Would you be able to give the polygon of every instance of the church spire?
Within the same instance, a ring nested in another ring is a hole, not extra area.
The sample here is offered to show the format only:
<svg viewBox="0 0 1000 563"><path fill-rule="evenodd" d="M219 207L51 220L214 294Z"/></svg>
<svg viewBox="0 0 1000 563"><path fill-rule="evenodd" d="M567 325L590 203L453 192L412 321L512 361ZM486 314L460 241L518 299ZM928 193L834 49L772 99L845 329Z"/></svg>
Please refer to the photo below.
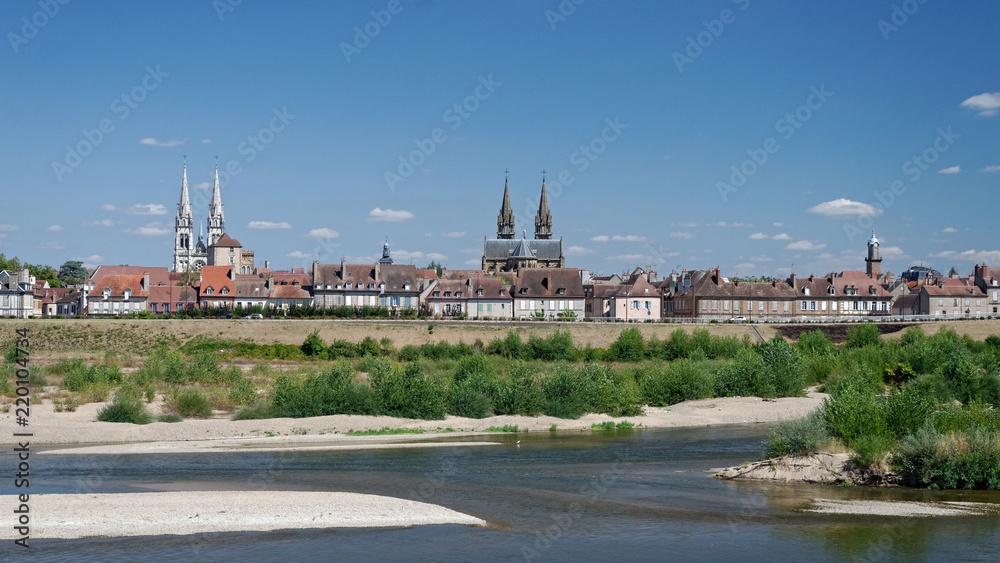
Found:
<svg viewBox="0 0 1000 563"><path fill-rule="evenodd" d="M515 235L514 226L514 215L511 208L509 194L507 178L505 176L505 185L502 206L498 219L498 226L497 239L513 239Z"/></svg>
<svg viewBox="0 0 1000 563"><path fill-rule="evenodd" d="M225 233L224 224L224 220L223 205L221 201L221 196L218 169L218 163L216 162L215 174L212 199L209 210L208 227L208 234L207 247L212 245Z"/></svg>
<svg viewBox="0 0 1000 563"><path fill-rule="evenodd" d="M178 203L175 224L174 271L179 272L186 271L190 265L193 218L189 196L186 169L186 157L185 157L180 198Z"/></svg>
<svg viewBox="0 0 1000 563"><path fill-rule="evenodd" d="M548 208L545 185L544 170L539 207L535 220L535 239L552 239L552 218Z"/></svg>
<svg viewBox="0 0 1000 563"><path fill-rule="evenodd" d="M181 192L177 210L177 218L179 222L182 219L191 217L191 207L189 198L188 185L186 170L186 163L185 161L183 169Z"/></svg>

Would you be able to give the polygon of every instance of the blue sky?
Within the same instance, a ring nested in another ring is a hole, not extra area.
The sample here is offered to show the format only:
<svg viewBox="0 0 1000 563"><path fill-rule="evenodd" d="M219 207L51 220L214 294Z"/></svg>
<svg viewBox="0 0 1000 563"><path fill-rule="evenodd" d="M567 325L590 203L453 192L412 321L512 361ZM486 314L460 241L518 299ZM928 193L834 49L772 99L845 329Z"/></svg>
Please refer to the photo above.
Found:
<svg viewBox="0 0 1000 563"><path fill-rule="evenodd" d="M805 275L864 268L865 241L874 227L883 246L883 270L901 271L915 263L970 272L975 260L1000 266L996 218L1000 169L1000 51L996 47L1000 6L997 2L762 2L758 0L718 0L694 3L576 0L474 2L415 0L348 2L183 1L98 3L14 0L0 3L0 21L7 40L0 50L0 123L4 137L0 252L30 262L170 266L183 158L187 159L196 220L204 223L216 155L221 168L227 232L279 269L323 262L372 260L387 237L398 263L438 260L451 269L479 265L483 236L494 236L506 169L519 231L531 231L544 168L555 237L563 236L568 265L609 273L651 263L657 271L721 266L728 275Z"/></svg>

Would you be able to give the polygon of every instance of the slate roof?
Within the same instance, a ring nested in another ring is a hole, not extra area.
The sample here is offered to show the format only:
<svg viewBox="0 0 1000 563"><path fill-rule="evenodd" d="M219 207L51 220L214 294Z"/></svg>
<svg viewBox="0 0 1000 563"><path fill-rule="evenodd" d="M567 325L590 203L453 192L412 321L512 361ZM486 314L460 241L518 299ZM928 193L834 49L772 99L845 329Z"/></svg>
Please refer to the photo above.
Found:
<svg viewBox="0 0 1000 563"><path fill-rule="evenodd" d="M544 260L558 260L561 256L561 240L509 239L486 239L484 247L484 254L487 260L505 260L512 256L518 246L524 243L531 256Z"/></svg>
<svg viewBox="0 0 1000 563"><path fill-rule="evenodd" d="M536 297L577 298L585 298L579 269L571 268L531 268L520 270L511 291L512 296L526 298ZM565 292L560 294L560 289Z"/></svg>
<svg viewBox="0 0 1000 563"><path fill-rule="evenodd" d="M213 246L218 247L225 247L242 248L242 246L237 240L232 238L227 234L224 233L219 239L217 239Z"/></svg>

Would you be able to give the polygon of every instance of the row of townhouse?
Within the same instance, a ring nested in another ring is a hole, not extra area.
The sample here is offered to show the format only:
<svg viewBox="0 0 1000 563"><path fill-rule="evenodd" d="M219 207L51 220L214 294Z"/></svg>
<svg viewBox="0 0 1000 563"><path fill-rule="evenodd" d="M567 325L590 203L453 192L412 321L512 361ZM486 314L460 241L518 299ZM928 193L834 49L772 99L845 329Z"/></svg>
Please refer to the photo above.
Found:
<svg viewBox="0 0 1000 563"><path fill-rule="evenodd" d="M0 272L0 317L10 317L26 319L35 315L34 291L35 281L27 269L14 271L4 270Z"/></svg>
<svg viewBox="0 0 1000 563"><path fill-rule="evenodd" d="M429 316L463 316L468 318L526 320L534 319L567 320L584 317L585 297L579 269L567 268L529 268L511 272L489 273L481 270L463 271L444 271L442 279L430 279L421 294L422 311Z"/></svg>
<svg viewBox="0 0 1000 563"><path fill-rule="evenodd" d="M664 313L665 318L723 320L738 317L761 321L788 318L853 317L882 316L891 314L892 295L865 272L849 270L820 277L797 278L794 274L785 280L775 280L768 282L749 282L729 279L722 276L718 268L690 272L686 270L661 285L663 289Z"/></svg>

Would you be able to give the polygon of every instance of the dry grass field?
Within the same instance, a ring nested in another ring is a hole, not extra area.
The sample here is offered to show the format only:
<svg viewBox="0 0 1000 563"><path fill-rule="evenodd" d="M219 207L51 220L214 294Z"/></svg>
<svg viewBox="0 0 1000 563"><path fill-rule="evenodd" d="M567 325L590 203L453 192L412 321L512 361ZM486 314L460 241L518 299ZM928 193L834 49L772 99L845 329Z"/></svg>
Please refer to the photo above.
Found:
<svg viewBox="0 0 1000 563"><path fill-rule="evenodd" d="M15 328L28 327L35 359L55 358L89 352L105 352L142 354L159 345L177 347L198 336L231 340L246 340L261 344L301 344L308 334L316 330L326 343L337 339L358 342L369 336L379 340L389 337L398 348L408 344L418 345L443 341L473 343L478 339L484 342L503 336L510 330L520 331L526 340L528 334L546 336L557 330L569 330L576 345L607 348L626 326L638 327L646 338L653 336L663 339L679 328L689 332L704 327L714 335L743 337L750 334L748 326L739 324L680 325L675 324L569 323L490 323L470 322L274 320L33 320L24 321L4 319L0 321L0 342L13 341ZM946 327L978 340L1000 333L1000 320L972 320L945 322L919 323L931 335ZM834 338L851 325L756 324L757 329L766 340L782 332L791 340L796 340L796 329L827 329ZM906 326L897 324L885 338L898 337Z"/></svg>

